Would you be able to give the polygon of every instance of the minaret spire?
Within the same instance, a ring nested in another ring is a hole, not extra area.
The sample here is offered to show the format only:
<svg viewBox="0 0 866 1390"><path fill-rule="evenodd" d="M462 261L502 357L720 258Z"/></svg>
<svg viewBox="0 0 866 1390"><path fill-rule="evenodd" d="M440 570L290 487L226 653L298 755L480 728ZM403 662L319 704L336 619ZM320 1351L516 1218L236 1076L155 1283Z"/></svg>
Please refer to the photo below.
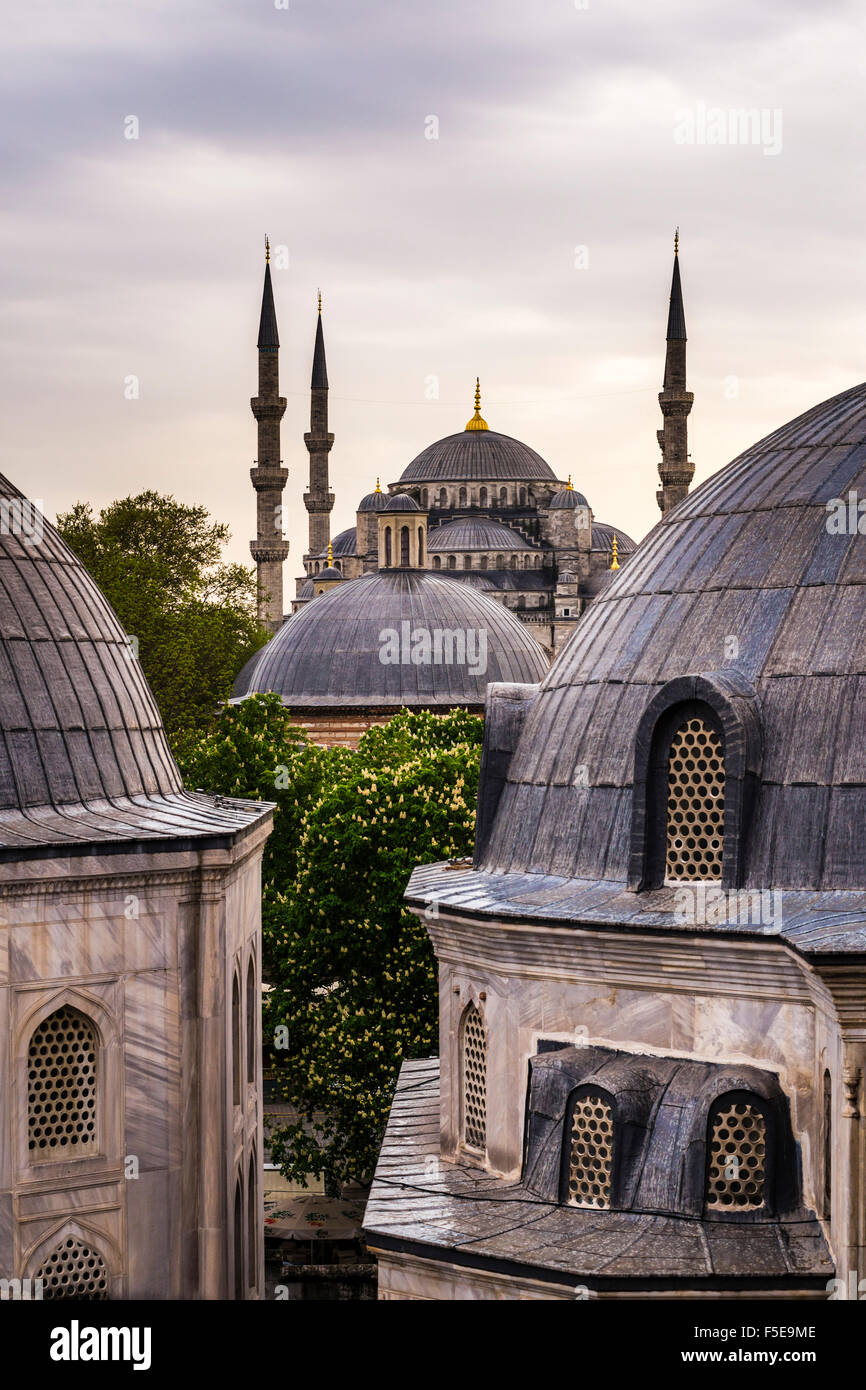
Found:
<svg viewBox="0 0 866 1390"><path fill-rule="evenodd" d="M694 399L693 394L686 389L686 330L679 262L679 231L677 227L674 240L674 259L666 336L666 353L663 389L658 395L664 422L663 428L656 433L663 454L659 469L662 487L656 493L661 512L665 514L687 495L694 473L694 465L690 460L688 452L687 421Z"/></svg>
<svg viewBox="0 0 866 1390"><path fill-rule="evenodd" d="M283 539L282 495L289 472L282 467L280 440L280 422L286 409L287 400L279 395L279 341L270 270L270 246L266 237L266 261L258 339L258 395L251 399L251 408L258 425L258 456L250 475L257 497L257 537L249 546L257 567L259 621L274 633L283 621L283 565L289 550L289 543Z"/></svg>
<svg viewBox="0 0 866 1390"><path fill-rule="evenodd" d="M330 513L334 504L334 495L329 489L329 455L335 437L328 430L328 381L323 328L321 291L318 295L318 310L311 379L311 416L310 431L303 436L310 456L309 489L304 495L304 502L308 512L309 526L308 559L323 554L330 541Z"/></svg>

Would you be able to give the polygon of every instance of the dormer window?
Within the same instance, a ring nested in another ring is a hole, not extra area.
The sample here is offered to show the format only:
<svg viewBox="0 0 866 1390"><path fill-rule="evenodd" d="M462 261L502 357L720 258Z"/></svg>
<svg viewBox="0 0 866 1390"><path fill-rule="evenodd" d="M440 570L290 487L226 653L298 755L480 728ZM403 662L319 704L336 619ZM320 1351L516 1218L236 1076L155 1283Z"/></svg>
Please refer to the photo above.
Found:
<svg viewBox="0 0 866 1390"><path fill-rule="evenodd" d="M667 882L700 881L720 882L722 877L724 834L725 773L723 735L696 712L685 718L675 730L670 742L667 761L667 808L665 878Z"/></svg>
<svg viewBox="0 0 866 1390"><path fill-rule="evenodd" d="M568 1205L608 1210L611 1204L614 1126L613 1107L610 1099L597 1089L587 1089L576 1094L571 1105L571 1121L567 1131L567 1170L565 1176L566 1191L563 1198Z"/></svg>
<svg viewBox="0 0 866 1390"><path fill-rule="evenodd" d="M730 1212L759 1211L766 1206L766 1193L768 1138L768 1119L765 1107L757 1097L744 1093L737 1093L719 1098L710 1112L708 1133L706 1206L709 1211Z"/></svg>

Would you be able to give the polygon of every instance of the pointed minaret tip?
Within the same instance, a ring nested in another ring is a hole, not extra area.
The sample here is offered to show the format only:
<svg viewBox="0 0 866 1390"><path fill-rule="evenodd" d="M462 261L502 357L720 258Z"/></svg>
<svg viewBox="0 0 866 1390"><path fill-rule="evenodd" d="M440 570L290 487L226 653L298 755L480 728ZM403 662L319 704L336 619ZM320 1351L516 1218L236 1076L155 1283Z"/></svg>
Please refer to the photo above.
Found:
<svg viewBox="0 0 866 1390"><path fill-rule="evenodd" d="M318 312L311 380L311 390L328 390L328 381L324 340L321 301L321 292L318 291Z"/></svg>
<svg viewBox="0 0 866 1390"><path fill-rule="evenodd" d="M266 264L269 264L270 258L270 248L268 235L266 234L265 238Z"/></svg>
<svg viewBox="0 0 866 1390"><path fill-rule="evenodd" d="M280 345L278 334L270 268L270 248L269 241L266 235L265 242L266 260L258 339L257 344L258 349L269 352L278 350Z"/></svg>
<svg viewBox="0 0 866 1390"><path fill-rule="evenodd" d="M486 421L481 417L481 400L480 379L476 376L475 401L475 408L474 415L467 424L465 428L467 431L488 430L489 427Z"/></svg>
<svg viewBox="0 0 866 1390"><path fill-rule="evenodd" d="M686 330L678 253L678 227L675 236L674 259L666 336L666 340L677 339L685 340L687 336Z"/></svg>
<svg viewBox="0 0 866 1390"><path fill-rule="evenodd" d="M317 292L318 309L318 313L321 314L322 310L322 294L320 288Z"/></svg>
<svg viewBox="0 0 866 1390"><path fill-rule="evenodd" d="M679 229L678 226L675 230L674 245L674 253L676 257L678 253Z"/></svg>

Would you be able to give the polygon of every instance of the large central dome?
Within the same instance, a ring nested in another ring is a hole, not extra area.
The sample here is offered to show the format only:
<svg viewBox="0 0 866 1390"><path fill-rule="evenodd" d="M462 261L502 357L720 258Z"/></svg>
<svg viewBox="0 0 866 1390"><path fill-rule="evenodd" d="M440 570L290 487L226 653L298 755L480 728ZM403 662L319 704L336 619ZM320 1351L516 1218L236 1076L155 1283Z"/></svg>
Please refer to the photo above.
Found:
<svg viewBox="0 0 866 1390"><path fill-rule="evenodd" d="M465 430L436 441L418 454L401 475L400 484L458 481L542 481L555 484L556 476L546 461L527 445L509 436L486 430Z"/></svg>

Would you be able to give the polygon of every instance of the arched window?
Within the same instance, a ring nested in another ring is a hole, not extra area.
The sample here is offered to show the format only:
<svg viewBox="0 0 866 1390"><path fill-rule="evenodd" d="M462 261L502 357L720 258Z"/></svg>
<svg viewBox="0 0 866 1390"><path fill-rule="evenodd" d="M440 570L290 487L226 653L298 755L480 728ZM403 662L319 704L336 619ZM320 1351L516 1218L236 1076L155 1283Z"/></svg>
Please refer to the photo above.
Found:
<svg viewBox="0 0 866 1390"><path fill-rule="evenodd" d="M516 569L518 564L518 560L516 554L511 554L510 565L511 569Z"/></svg>
<svg viewBox="0 0 866 1390"><path fill-rule="evenodd" d="M448 568L452 570L456 568L456 557L453 555L449 555L448 560Z"/></svg>
<svg viewBox="0 0 866 1390"><path fill-rule="evenodd" d="M259 1223L257 1169L254 1154L251 1153L248 1172L247 1195L247 1229L248 1255L247 1280L249 1288L256 1288L258 1280L258 1227Z"/></svg>
<svg viewBox="0 0 866 1390"><path fill-rule="evenodd" d="M250 959L247 975L246 998L246 1048L247 1082L253 1084L256 1079L256 1061L258 1030L258 1018L259 1006L256 998L254 962Z"/></svg>
<svg viewBox="0 0 866 1390"><path fill-rule="evenodd" d="M709 1210L734 1212L757 1211L767 1206L766 1187L769 1141L767 1108L758 1097L745 1092L732 1092L716 1100L710 1112L708 1127L707 1157L706 1205Z"/></svg>
<svg viewBox="0 0 866 1390"><path fill-rule="evenodd" d="M438 570L441 569L441 558L438 554L433 556L433 561L432 561L434 570Z"/></svg>
<svg viewBox="0 0 866 1390"><path fill-rule="evenodd" d="M342 568L342 562L336 558L333 563L335 568L340 572Z"/></svg>
<svg viewBox="0 0 866 1390"><path fill-rule="evenodd" d="M421 499L422 507L426 510L428 507L428 489L424 488L421 492Z"/></svg>
<svg viewBox="0 0 866 1390"><path fill-rule="evenodd" d="M42 1282L42 1300L63 1300L108 1301L108 1273L102 1255L76 1236L70 1234L58 1244L42 1262L35 1277Z"/></svg>
<svg viewBox="0 0 866 1390"><path fill-rule="evenodd" d="M447 492L446 488L442 487L439 493L439 506L443 508L447 506Z"/></svg>
<svg viewBox="0 0 866 1390"><path fill-rule="evenodd" d="M480 569L485 570L488 568L488 556L485 554L480 557L479 565Z"/></svg>
<svg viewBox="0 0 866 1390"><path fill-rule="evenodd" d="M483 1153L486 1149L486 1093L487 1071L487 1036L482 1015L474 1004L470 1004L464 1015L462 1031L462 1120L463 1142L466 1147Z"/></svg>
<svg viewBox="0 0 866 1390"><path fill-rule="evenodd" d="M459 506L464 508L467 504L467 491L465 487L461 487L459 490Z"/></svg>
<svg viewBox="0 0 866 1390"><path fill-rule="evenodd" d="M234 1208L234 1296L236 1300L242 1300L244 1291L243 1286L244 1271L243 1250L243 1210L241 1184L240 1176L238 1176L235 1189Z"/></svg>
<svg viewBox="0 0 866 1390"><path fill-rule="evenodd" d="M472 562L471 555L464 555L463 566L464 570L468 570L472 568Z"/></svg>
<svg viewBox="0 0 866 1390"><path fill-rule="evenodd" d="M504 558L502 554L496 554L495 565L498 570L504 567Z"/></svg>
<svg viewBox="0 0 866 1390"><path fill-rule="evenodd" d="M501 486L499 496L500 505L507 505L508 497L507 488Z"/></svg>
<svg viewBox="0 0 866 1390"><path fill-rule="evenodd" d="M525 505L527 498L526 487L521 487L519 491L519 497L521 505Z"/></svg>
<svg viewBox="0 0 866 1390"><path fill-rule="evenodd" d="M392 539L391 526L385 527L385 566L389 568L392 564Z"/></svg>
<svg viewBox="0 0 866 1390"><path fill-rule="evenodd" d="M33 1161L74 1158L98 1152L97 1112L98 1039L95 1027L86 1016L65 1004L43 1020L33 1032L28 1049L28 1147Z"/></svg>
<svg viewBox="0 0 866 1390"><path fill-rule="evenodd" d="M721 730L696 711L688 713L674 730L669 744L667 760L667 805L665 879L669 882L696 881L721 882L724 841L724 797L725 787L724 742Z"/></svg>
<svg viewBox="0 0 866 1390"><path fill-rule="evenodd" d="M541 556L536 554L535 559L535 568L541 568Z"/></svg>
<svg viewBox="0 0 866 1390"><path fill-rule="evenodd" d="M419 526L417 530L418 554L418 561L419 567L424 565L424 530L423 526Z"/></svg>
<svg viewBox="0 0 866 1390"><path fill-rule="evenodd" d="M829 1070L825 1070L823 1080L823 1192L822 1213L826 1221L830 1219L832 1212L832 1084Z"/></svg>
<svg viewBox="0 0 866 1390"><path fill-rule="evenodd" d="M239 1105L241 1098L241 1055L240 1004L240 992L237 974L233 975L231 1016L232 1062L232 1097L234 1105Z"/></svg>
<svg viewBox="0 0 866 1390"><path fill-rule="evenodd" d="M400 564L404 567L408 567L410 563L410 539L409 526L403 525L400 531Z"/></svg>
<svg viewBox="0 0 866 1390"><path fill-rule="evenodd" d="M598 1088L584 1087L576 1092L570 1103L570 1122L566 1130L566 1164L564 1174L564 1199L569 1205L599 1209L610 1209L613 1170L614 1114L611 1098Z"/></svg>
<svg viewBox="0 0 866 1390"><path fill-rule="evenodd" d="M524 569L528 569L530 566L531 557L529 553L524 556L523 567Z"/></svg>
<svg viewBox="0 0 866 1390"><path fill-rule="evenodd" d="M314 562L314 573L317 574L320 572L320 565L318 561Z"/></svg>
<svg viewBox="0 0 866 1390"><path fill-rule="evenodd" d="M479 505L485 508L488 504L488 492L487 488L482 486L479 493Z"/></svg>

